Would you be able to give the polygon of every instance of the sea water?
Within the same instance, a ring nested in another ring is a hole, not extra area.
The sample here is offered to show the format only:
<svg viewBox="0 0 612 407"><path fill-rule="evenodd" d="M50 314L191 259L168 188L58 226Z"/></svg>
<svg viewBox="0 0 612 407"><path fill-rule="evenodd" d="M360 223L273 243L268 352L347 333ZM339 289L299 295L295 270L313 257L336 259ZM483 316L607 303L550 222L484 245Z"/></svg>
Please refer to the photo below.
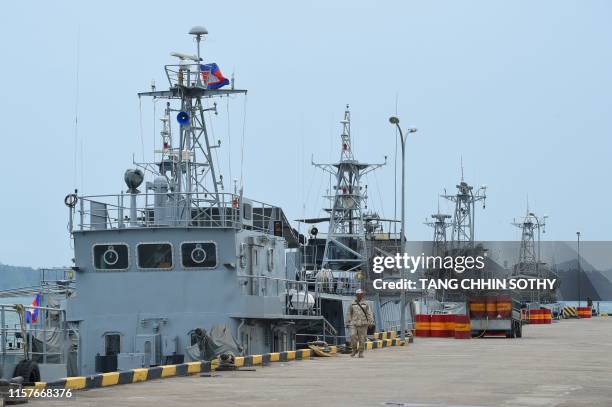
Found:
<svg viewBox="0 0 612 407"><path fill-rule="evenodd" d="M35 297L9 297L7 298L0 298L0 305L11 305L15 304L30 305ZM5 326L9 328L15 328L19 323L19 318L16 312L9 311L10 307L5 307Z"/></svg>

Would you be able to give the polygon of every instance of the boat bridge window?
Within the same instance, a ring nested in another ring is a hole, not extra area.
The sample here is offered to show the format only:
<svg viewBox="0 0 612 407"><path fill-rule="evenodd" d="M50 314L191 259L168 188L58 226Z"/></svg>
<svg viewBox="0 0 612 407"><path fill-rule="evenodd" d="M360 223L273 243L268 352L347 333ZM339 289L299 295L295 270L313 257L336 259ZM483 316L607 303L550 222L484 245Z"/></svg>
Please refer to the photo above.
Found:
<svg viewBox="0 0 612 407"><path fill-rule="evenodd" d="M169 243L142 243L137 246L138 262L138 267L142 269L171 269L173 266L172 245Z"/></svg>
<svg viewBox="0 0 612 407"><path fill-rule="evenodd" d="M126 270L129 266L129 252L127 244L97 244L93 246L93 252L94 268L97 270Z"/></svg>
<svg viewBox="0 0 612 407"><path fill-rule="evenodd" d="M215 268L217 265L217 245L213 242L185 242L181 244L181 252L182 266L185 268Z"/></svg>

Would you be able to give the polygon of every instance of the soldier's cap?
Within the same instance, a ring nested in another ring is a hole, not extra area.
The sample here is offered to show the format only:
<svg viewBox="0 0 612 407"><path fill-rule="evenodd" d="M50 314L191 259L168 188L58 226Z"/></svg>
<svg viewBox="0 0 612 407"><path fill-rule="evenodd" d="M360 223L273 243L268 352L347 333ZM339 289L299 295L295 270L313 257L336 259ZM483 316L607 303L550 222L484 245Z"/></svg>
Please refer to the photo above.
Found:
<svg viewBox="0 0 612 407"><path fill-rule="evenodd" d="M355 293L358 294L363 294L363 290L361 289L357 289Z"/></svg>

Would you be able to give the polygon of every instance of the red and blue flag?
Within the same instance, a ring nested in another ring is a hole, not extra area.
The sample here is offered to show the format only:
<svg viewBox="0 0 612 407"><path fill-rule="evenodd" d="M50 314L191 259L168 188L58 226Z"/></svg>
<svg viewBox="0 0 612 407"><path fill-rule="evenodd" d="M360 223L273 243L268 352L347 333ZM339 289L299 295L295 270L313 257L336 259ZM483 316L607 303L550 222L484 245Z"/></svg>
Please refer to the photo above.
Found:
<svg viewBox="0 0 612 407"><path fill-rule="evenodd" d="M38 319L38 312L39 312L38 308L40 305L40 294L37 294L33 300L31 304L34 308L26 311L26 322L29 323L36 323Z"/></svg>
<svg viewBox="0 0 612 407"><path fill-rule="evenodd" d="M224 77L216 63L210 63L206 64L201 64L200 66L203 82L206 84L208 89L218 89L224 86L229 84L229 80Z"/></svg>

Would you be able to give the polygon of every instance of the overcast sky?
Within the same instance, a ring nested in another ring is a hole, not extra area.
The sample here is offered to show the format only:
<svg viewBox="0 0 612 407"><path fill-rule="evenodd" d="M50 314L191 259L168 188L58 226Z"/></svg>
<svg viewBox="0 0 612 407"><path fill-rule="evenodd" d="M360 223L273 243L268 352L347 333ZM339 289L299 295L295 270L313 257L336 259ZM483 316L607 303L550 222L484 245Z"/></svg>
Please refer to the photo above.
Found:
<svg viewBox="0 0 612 407"><path fill-rule="evenodd" d="M612 226L610 213L612 56L612 1L328 1L316 2L189 1L175 2L4 2L0 32L2 95L0 102L0 135L3 147L3 179L0 262L13 265L48 266L69 265L72 256L63 197L76 187L88 194L117 193L124 188L123 171L132 166L132 155L150 157L157 134L150 100L139 101L135 93L149 88L152 79L164 87L163 64L175 62L168 54L173 51L194 52L194 43L186 33L192 25L205 24L210 34L202 49L205 60L217 62L226 76L235 75L237 87L249 89L248 97L219 102L219 115L213 118L214 138L223 140L219 156L227 190L240 172L241 139L246 105L244 177L245 195L283 207L289 219L319 215L327 178L310 165L311 154L320 162L338 159L340 123L347 102L351 107L355 154L362 161L381 162L389 155L389 165L367 179L371 208L393 215L395 133L387 118L397 110L403 126L414 125L420 130L407 142L407 233L409 240L430 239L431 231L422 221L436 210L438 193L453 191L459 177L462 156L466 181L478 186L486 183L489 196L485 210L478 209L476 232L478 240L508 240L520 238L511 221L525 212L527 194L533 211L549 215L547 240L573 240L578 229L585 240L608 240ZM77 162L75 167L75 116L78 109ZM442 211L452 211L451 206L441 201Z"/></svg>

